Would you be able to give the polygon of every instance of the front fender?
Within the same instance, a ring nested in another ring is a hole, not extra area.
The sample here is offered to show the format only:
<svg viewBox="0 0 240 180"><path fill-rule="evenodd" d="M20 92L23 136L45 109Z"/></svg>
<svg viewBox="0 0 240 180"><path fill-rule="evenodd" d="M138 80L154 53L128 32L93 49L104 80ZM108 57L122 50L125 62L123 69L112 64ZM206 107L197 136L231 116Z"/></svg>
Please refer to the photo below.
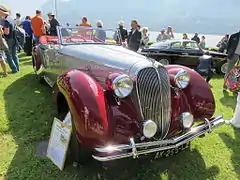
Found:
<svg viewBox="0 0 240 180"><path fill-rule="evenodd" d="M93 147L97 144L101 144L98 139L106 139L108 135L108 125L106 108L104 92L102 88L93 78L86 74L78 70L70 70L58 77L57 81L57 85L59 90L65 97L68 103L69 108L73 117L73 125L75 126L78 140L85 147Z"/></svg>
<svg viewBox="0 0 240 180"><path fill-rule="evenodd" d="M214 97L209 85L204 79L201 75L200 75L194 70L183 66L175 65L169 65L165 67L168 71L170 76L175 76L180 69L183 69L189 72L190 76L190 82L188 86L184 89L182 90L183 94L183 95L186 99L187 100L185 106L189 106L189 107L191 111L194 116L195 120L206 118L211 118L213 115L215 111L215 102Z"/></svg>

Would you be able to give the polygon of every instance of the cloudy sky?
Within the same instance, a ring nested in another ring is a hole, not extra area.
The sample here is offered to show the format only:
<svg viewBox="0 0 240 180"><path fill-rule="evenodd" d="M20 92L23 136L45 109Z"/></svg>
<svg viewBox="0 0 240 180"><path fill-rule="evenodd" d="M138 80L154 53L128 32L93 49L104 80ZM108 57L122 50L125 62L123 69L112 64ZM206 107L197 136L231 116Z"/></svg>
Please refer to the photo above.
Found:
<svg viewBox="0 0 240 180"><path fill-rule="evenodd" d="M14 15L17 12L19 12L24 15L31 15L31 16L35 14L35 10L40 8L47 0L0 0L0 4L6 5L11 10Z"/></svg>

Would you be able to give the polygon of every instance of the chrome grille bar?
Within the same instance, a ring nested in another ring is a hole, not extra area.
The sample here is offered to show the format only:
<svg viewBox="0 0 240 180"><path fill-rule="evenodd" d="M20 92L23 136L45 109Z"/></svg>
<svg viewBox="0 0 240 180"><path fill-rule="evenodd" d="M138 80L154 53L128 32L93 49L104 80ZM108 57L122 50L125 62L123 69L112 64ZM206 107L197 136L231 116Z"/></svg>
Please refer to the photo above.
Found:
<svg viewBox="0 0 240 180"><path fill-rule="evenodd" d="M160 137L157 138L163 139L166 135L168 131L170 124L170 100L171 102L170 93L170 86L169 77L166 69L162 67L158 69L152 67L148 67L143 69L138 72L136 86L140 107L142 111L144 119L146 120L150 119L156 122L158 126L159 130Z"/></svg>

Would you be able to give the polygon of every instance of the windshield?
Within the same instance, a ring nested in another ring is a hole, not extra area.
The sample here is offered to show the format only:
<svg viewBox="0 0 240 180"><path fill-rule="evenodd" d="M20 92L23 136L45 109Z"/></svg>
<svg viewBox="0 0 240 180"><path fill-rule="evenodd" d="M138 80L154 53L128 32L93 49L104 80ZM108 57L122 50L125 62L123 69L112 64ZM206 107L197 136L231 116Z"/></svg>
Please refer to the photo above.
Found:
<svg viewBox="0 0 240 180"><path fill-rule="evenodd" d="M108 44L117 44L121 45L122 42L120 37L119 32L117 29L108 29L98 28L78 27L71 28L67 27L58 27L58 39L61 44L84 44L89 43Z"/></svg>

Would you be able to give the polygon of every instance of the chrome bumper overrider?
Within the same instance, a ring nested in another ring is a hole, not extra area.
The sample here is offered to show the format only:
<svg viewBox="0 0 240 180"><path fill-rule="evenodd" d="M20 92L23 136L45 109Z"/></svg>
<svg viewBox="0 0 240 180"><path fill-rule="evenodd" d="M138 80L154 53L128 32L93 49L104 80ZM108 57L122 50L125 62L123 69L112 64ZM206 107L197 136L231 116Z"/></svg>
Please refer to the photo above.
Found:
<svg viewBox="0 0 240 180"><path fill-rule="evenodd" d="M148 142L139 143L135 143L133 138L130 138L130 145L124 145L126 144L103 147L101 147L95 148L96 153L92 157L97 160L102 162L120 159L131 157L135 158L139 155L140 155L161 151L176 148L192 140L193 139L205 134L205 133L210 132L215 128L221 125L225 124L225 122L222 115L220 115L210 120L206 119L205 118L205 123L202 124L191 128L189 131L182 135L181 136L170 139Z"/></svg>

